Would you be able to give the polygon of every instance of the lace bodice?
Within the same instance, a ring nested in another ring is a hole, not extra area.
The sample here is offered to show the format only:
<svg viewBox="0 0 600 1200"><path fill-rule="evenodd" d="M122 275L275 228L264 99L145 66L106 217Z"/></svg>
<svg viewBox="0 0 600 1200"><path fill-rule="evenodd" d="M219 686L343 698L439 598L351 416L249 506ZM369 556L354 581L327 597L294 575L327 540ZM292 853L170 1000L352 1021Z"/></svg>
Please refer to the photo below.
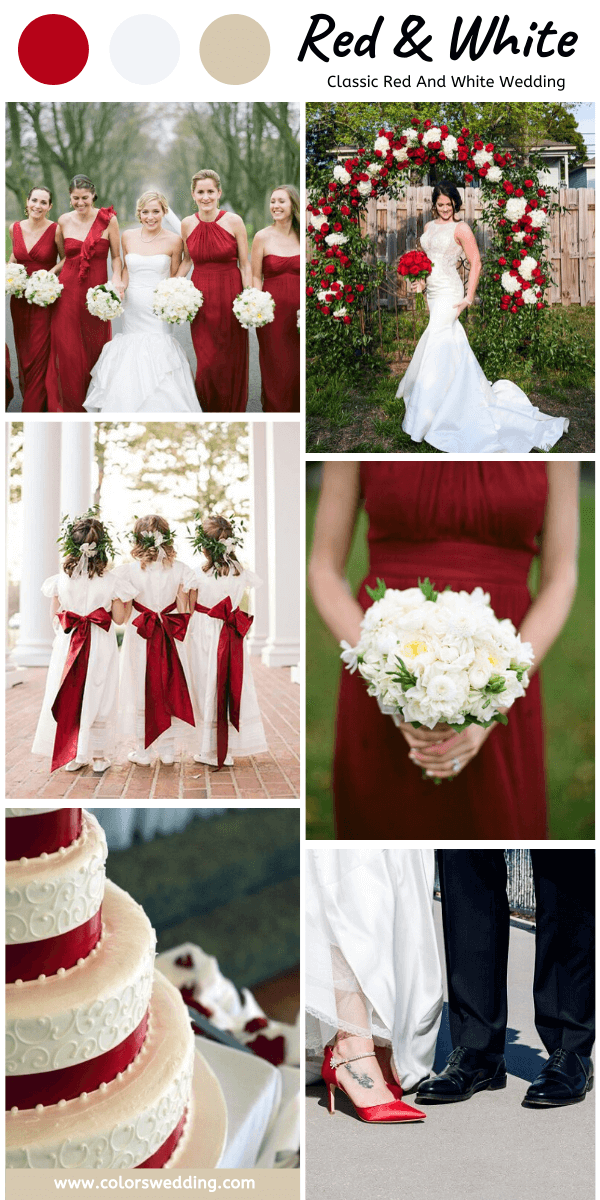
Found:
<svg viewBox="0 0 600 1200"><path fill-rule="evenodd" d="M454 221L444 225L438 225L432 221L421 238L421 246L433 263L433 270L430 277L431 281L435 275L438 279L442 277L456 281L456 273L459 260L462 254L462 249L456 241L454 236L456 224Z"/></svg>

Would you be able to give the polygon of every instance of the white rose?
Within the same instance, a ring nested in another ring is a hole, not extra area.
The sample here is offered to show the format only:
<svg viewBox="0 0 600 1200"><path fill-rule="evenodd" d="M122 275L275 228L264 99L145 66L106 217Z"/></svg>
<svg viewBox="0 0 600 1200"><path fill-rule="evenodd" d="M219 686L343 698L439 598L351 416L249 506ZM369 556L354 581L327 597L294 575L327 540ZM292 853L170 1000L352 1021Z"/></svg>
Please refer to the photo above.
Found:
<svg viewBox="0 0 600 1200"><path fill-rule="evenodd" d="M323 214L312 215L311 213L310 222L314 228L320 230L322 225L328 223L328 217Z"/></svg>
<svg viewBox="0 0 600 1200"><path fill-rule="evenodd" d="M519 243L523 241L526 235L525 231L518 231L512 235L513 241Z"/></svg>
<svg viewBox="0 0 600 1200"><path fill-rule="evenodd" d="M442 142L441 128L434 126L425 131L422 139L423 145L428 145L433 142Z"/></svg>
<svg viewBox="0 0 600 1200"><path fill-rule="evenodd" d="M530 280L533 272L538 266L538 262L533 256L526 256L520 263L519 271L523 279Z"/></svg>
<svg viewBox="0 0 600 1200"><path fill-rule="evenodd" d="M337 165L333 171L333 175L336 180L344 185L348 184L351 179L351 175L342 165Z"/></svg>
<svg viewBox="0 0 600 1200"><path fill-rule="evenodd" d="M360 181L357 185L357 189L360 195L365 196L370 195L372 190L371 183L367 181Z"/></svg>
<svg viewBox="0 0 600 1200"><path fill-rule="evenodd" d="M507 202L504 210L506 218L512 223L514 223L521 219L525 212L527 203L525 199L518 197L511 197Z"/></svg>
<svg viewBox="0 0 600 1200"><path fill-rule="evenodd" d="M506 271L501 275L501 284L505 291L513 294L519 289L519 283L517 278L510 275L510 273Z"/></svg>
<svg viewBox="0 0 600 1200"><path fill-rule="evenodd" d="M398 149L394 149L392 152L393 157L395 158L397 162L400 167L408 165L410 161L406 153L406 148L403 147Z"/></svg>
<svg viewBox="0 0 600 1200"><path fill-rule="evenodd" d="M495 183L500 182L503 177L503 172L496 164L490 167L487 173L486 179L490 182Z"/></svg>
<svg viewBox="0 0 600 1200"><path fill-rule="evenodd" d="M442 149L445 154L447 159L452 159L456 156L458 148L458 143L456 138L452 135L448 135L442 142Z"/></svg>
<svg viewBox="0 0 600 1200"><path fill-rule="evenodd" d="M381 164L378 162L373 162L368 164L366 170L369 175L374 176L378 175L381 169Z"/></svg>
<svg viewBox="0 0 600 1200"><path fill-rule="evenodd" d="M382 136L377 138L374 144L374 151L381 151L386 154L389 149L390 144L388 138Z"/></svg>
<svg viewBox="0 0 600 1200"><path fill-rule="evenodd" d="M493 153L483 150L481 150L474 153L473 160L478 168L481 168L487 164L493 163Z"/></svg>
<svg viewBox="0 0 600 1200"><path fill-rule="evenodd" d="M541 228L547 223L547 214L541 209L536 209L530 214L531 216L532 228Z"/></svg>
<svg viewBox="0 0 600 1200"><path fill-rule="evenodd" d="M521 294L526 305L532 305L537 303L538 299L537 293L533 289L530 288L522 290Z"/></svg>

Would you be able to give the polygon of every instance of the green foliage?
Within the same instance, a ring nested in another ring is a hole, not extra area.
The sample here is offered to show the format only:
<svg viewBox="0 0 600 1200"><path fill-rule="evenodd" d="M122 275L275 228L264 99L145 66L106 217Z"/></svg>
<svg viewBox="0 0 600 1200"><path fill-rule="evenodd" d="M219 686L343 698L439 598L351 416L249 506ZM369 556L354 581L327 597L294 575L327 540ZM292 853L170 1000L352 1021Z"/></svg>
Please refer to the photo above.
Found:
<svg viewBox="0 0 600 1200"><path fill-rule="evenodd" d="M371 588L369 585L365 585L365 589L372 600L376 602L384 598L387 588L384 580L377 578L376 583L377 584L376 588Z"/></svg>
<svg viewBox="0 0 600 1200"><path fill-rule="evenodd" d="M417 681L417 677L410 672L401 658L396 655L396 662L398 665L396 672L388 672L394 681L398 682L404 691L406 691L416 686Z"/></svg>
<svg viewBox="0 0 600 1200"><path fill-rule="evenodd" d="M426 600L436 603L439 593L435 590L434 586L430 581L427 576L423 581L419 578L418 585Z"/></svg>

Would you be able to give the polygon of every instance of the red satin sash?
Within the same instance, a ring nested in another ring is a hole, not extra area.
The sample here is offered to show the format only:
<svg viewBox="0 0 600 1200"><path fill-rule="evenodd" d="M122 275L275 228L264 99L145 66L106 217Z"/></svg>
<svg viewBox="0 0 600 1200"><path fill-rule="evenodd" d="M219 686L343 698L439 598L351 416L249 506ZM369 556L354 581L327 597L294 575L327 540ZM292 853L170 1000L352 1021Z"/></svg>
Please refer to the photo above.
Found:
<svg viewBox="0 0 600 1200"><path fill-rule="evenodd" d="M70 845L80 836L82 825L82 808L63 808L56 811L6 818L6 861L14 861L22 857L33 858L39 857L44 852L50 854Z"/></svg>
<svg viewBox="0 0 600 1200"><path fill-rule="evenodd" d="M70 646L61 684L51 710L57 724L51 770L54 771L76 757L84 692L89 660L92 623L109 632L112 620L111 615L105 608L99 608L93 612L84 616L68 611L58 612L58 618L65 632L71 634Z"/></svg>
<svg viewBox="0 0 600 1200"><path fill-rule="evenodd" d="M183 1133L185 1127L187 1115L187 1108L173 1131L157 1151L146 1160L138 1165L136 1169L160 1168L164 1166L171 1157Z"/></svg>
<svg viewBox="0 0 600 1200"><path fill-rule="evenodd" d="M101 909L82 925L61 934L34 942L6 945L6 983L12 983L19 979L26 981L37 979L41 973L48 977L56 974L60 967L67 969L74 966L80 958L86 959L100 939L102 930L101 921Z"/></svg>
<svg viewBox="0 0 600 1200"><path fill-rule="evenodd" d="M187 684L176 646L176 640L183 641L186 635L191 614L174 613L175 601L160 612L156 612L133 600L133 607L141 614L133 622L139 635L146 640L145 709L145 748L149 747L157 738L171 726L172 716L194 726L195 721Z"/></svg>
<svg viewBox="0 0 600 1200"><path fill-rule="evenodd" d="M219 638L217 653L217 750L218 768L222 767L226 757L228 748L228 719L239 733L240 708L243 679L243 640L252 624L254 616L249 616L238 607L233 609L231 600L228 596L210 609L198 604L194 605L197 611L223 622Z"/></svg>

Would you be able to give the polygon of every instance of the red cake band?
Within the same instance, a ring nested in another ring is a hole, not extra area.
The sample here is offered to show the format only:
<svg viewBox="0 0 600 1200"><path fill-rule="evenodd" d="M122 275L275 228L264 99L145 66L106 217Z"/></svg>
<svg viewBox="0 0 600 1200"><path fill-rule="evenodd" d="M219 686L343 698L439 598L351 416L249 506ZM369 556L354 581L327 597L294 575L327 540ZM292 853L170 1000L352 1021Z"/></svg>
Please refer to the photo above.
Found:
<svg viewBox="0 0 600 1200"><path fill-rule="evenodd" d="M6 1077L6 1108L32 1109L40 1102L44 1107L56 1104L62 1099L69 1100L77 1097L84 1091L90 1093L98 1089L101 1083L109 1083L136 1058L142 1047L147 1032L148 1010L138 1027L122 1042L111 1050L90 1060L54 1071Z"/></svg>
<svg viewBox="0 0 600 1200"><path fill-rule="evenodd" d="M181 1119L171 1134L157 1151L145 1161L137 1165L136 1169L155 1168L163 1167L167 1163L174 1151L183 1133L186 1121L187 1113L186 1108Z"/></svg>
<svg viewBox="0 0 600 1200"><path fill-rule="evenodd" d="M13 983L18 979L25 981L36 979L42 974L49 976L55 975L61 967L67 969L74 966L80 958L85 959L101 939L101 909L85 924L65 933L43 940L6 946L6 983Z"/></svg>
<svg viewBox="0 0 600 1200"><path fill-rule="evenodd" d="M82 808L65 808L46 813L6 818L6 861L14 861L24 857L30 859L39 857L43 853L53 854L62 847L68 847L80 835L82 827Z"/></svg>

